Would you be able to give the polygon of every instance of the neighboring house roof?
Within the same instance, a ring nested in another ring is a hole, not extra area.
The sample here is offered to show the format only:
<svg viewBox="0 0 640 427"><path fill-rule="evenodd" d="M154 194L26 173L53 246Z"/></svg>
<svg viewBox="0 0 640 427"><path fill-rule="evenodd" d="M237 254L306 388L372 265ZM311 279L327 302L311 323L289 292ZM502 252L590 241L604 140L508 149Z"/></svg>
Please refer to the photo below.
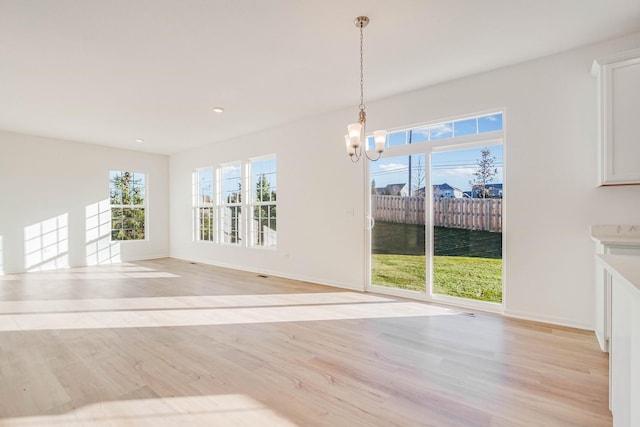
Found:
<svg viewBox="0 0 640 427"><path fill-rule="evenodd" d="M437 184L433 185L434 191L435 189L442 190L451 190L455 189L448 184L448 183L445 183L441 184Z"/></svg>
<svg viewBox="0 0 640 427"><path fill-rule="evenodd" d="M390 193L393 194L401 192L408 185L404 183L399 183L397 184L389 184L384 187L376 187L375 189L377 194L382 195L386 193ZM468 197L472 197L472 191L463 191L459 188L453 187L447 183L441 184L435 184L432 186L434 191L439 192L460 192L460 194L463 194ZM492 184L486 187L491 189L496 190L502 189L502 184ZM413 190L416 195L425 194L425 187L418 188L420 189Z"/></svg>
<svg viewBox="0 0 640 427"><path fill-rule="evenodd" d="M397 184L389 184L384 187L377 187L376 189L376 193L381 195L387 193L391 193L389 194L395 195L395 193L399 193L403 190L402 189L407 185L403 183L399 183Z"/></svg>
<svg viewBox="0 0 640 427"><path fill-rule="evenodd" d="M444 184L439 184L433 185L433 189L437 191L449 191L451 190L461 192L463 191L458 188L450 186L448 183L442 183Z"/></svg>
<svg viewBox="0 0 640 427"><path fill-rule="evenodd" d="M407 184L403 183L399 183L397 184L389 184L384 188L401 188L405 186Z"/></svg>
<svg viewBox="0 0 640 427"><path fill-rule="evenodd" d="M463 191L458 188L453 187L447 183L442 183L444 184L439 184L433 185L433 193L434 197L443 198L441 197L450 198L463 198Z"/></svg>

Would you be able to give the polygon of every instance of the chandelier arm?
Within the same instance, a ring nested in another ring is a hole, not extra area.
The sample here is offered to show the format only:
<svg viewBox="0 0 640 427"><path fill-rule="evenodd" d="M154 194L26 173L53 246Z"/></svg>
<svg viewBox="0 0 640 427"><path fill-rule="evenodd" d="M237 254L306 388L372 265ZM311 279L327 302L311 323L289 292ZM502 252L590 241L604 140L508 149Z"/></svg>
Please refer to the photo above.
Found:
<svg viewBox="0 0 640 427"><path fill-rule="evenodd" d="M354 163L358 162L362 156L362 147L360 146L359 148L354 150L354 154L350 156L351 161Z"/></svg>
<svg viewBox="0 0 640 427"><path fill-rule="evenodd" d="M381 157L382 152L378 152L378 153L377 157L373 158L368 156L370 155L367 154L367 150L364 150L364 153L367 159L371 161L378 161Z"/></svg>

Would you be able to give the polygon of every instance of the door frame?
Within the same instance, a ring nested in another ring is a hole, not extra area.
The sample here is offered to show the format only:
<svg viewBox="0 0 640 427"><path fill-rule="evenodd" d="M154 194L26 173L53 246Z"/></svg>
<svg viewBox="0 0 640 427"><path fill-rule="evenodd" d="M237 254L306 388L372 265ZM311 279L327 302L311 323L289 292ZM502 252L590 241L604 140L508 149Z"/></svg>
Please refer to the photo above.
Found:
<svg viewBox="0 0 640 427"><path fill-rule="evenodd" d="M372 248L372 229L370 173L370 166L367 160L364 170L364 182L365 241L364 245L365 259L364 266L365 292L369 292L388 295L473 309L498 313L504 313L506 290L506 253L505 249L506 237L506 222L505 218L507 186L503 187L502 214L502 303L496 303L443 295L433 294L432 290L433 284L433 212L431 200L433 196L433 187L431 181L431 154L436 153L468 149L494 145L501 145L503 162L502 170L503 184L507 181L506 174L506 155L505 132L503 125L503 130L448 139L404 145L393 147L387 147L381 158L425 154L425 188L429 189L425 206L425 235L426 275L425 292L406 290L371 284ZM369 152L372 157L377 153Z"/></svg>

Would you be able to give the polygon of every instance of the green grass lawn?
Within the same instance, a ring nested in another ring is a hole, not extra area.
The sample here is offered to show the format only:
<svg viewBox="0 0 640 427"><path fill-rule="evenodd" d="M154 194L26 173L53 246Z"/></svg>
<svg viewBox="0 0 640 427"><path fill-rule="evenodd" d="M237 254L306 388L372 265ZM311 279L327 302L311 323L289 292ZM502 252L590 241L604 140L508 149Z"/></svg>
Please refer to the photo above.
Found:
<svg viewBox="0 0 640 427"><path fill-rule="evenodd" d="M483 231L468 230L440 227L434 227L434 293L495 302L502 302L502 234ZM424 291L426 282L425 275L425 225L406 224L377 221L373 230L373 249L372 282L383 286L420 291Z"/></svg>
<svg viewBox="0 0 640 427"><path fill-rule="evenodd" d="M502 233L441 227L434 227L434 233L433 237L436 256L463 256L502 259ZM373 254L380 254L425 255L425 225L396 223L377 221L372 231L372 238Z"/></svg>
<svg viewBox="0 0 640 427"><path fill-rule="evenodd" d="M502 259L453 256L434 256L434 293L493 302L501 302L502 296ZM379 285L402 289L418 291L424 291L426 280L425 256L413 255L374 254L372 260L372 283Z"/></svg>

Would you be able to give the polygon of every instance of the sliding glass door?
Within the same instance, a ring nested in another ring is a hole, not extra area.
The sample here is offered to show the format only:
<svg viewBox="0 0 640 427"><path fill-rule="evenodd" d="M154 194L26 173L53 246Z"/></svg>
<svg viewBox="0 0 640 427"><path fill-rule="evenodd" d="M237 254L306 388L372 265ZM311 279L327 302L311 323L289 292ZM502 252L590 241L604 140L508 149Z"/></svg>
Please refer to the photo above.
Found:
<svg viewBox="0 0 640 427"><path fill-rule="evenodd" d="M502 194L503 190L502 157L502 145L495 145L459 150L451 150L431 154L431 178L433 193L430 203L433 242L432 261L432 294L437 295L498 303L502 303Z"/></svg>
<svg viewBox="0 0 640 427"><path fill-rule="evenodd" d="M458 303L462 305L488 305L497 309L502 302L503 282L503 196L504 192L502 114L498 113L450 123L411 129L390 134L384 159L368 164L368 191L370 228L369 239L370 290L421 299Z"/></svg>
<svg viewBox="0 0 640 427"><path fill-rule="evenodd" d="M424 293L426 289L425 224L426 213L425 206L425 154L416 154L386 158L372 164L370 170L372 228L371 233L371 283L380 286Z"/></svg>

